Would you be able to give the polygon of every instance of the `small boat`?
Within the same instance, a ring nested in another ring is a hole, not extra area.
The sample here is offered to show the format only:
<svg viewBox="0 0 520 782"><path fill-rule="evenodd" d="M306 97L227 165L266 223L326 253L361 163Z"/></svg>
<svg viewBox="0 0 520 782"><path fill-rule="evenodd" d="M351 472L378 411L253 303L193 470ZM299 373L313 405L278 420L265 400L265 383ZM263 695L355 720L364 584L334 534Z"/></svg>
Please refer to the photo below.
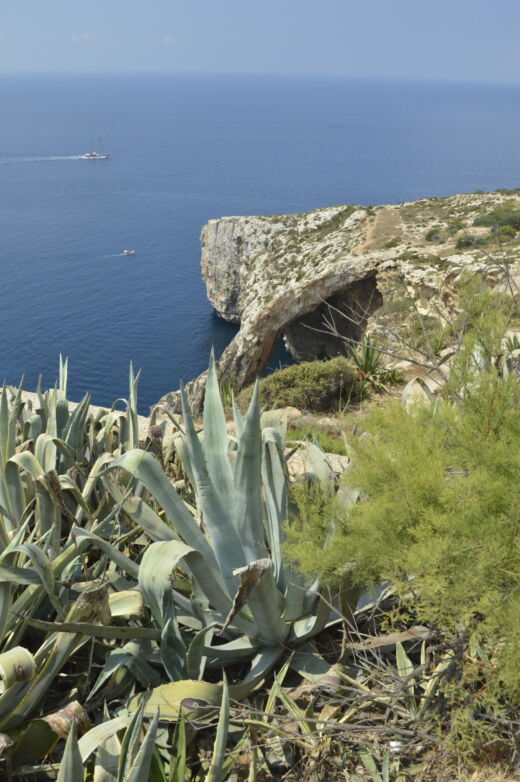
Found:
<svg viewBox="0 0 520 782"><path fill-rule="evenodd" d="M105 159L109 158L109 153L103 152L97 152L91 151L93 152L88 152L84 154L80 155L80 158L85 159Z"/></svg>
<svg viewBox="0 0 520 782"><path fill-rule="evenodd" d="M134 255L136 251L132 249L125 249L122 254L125 255Z"/></svg>

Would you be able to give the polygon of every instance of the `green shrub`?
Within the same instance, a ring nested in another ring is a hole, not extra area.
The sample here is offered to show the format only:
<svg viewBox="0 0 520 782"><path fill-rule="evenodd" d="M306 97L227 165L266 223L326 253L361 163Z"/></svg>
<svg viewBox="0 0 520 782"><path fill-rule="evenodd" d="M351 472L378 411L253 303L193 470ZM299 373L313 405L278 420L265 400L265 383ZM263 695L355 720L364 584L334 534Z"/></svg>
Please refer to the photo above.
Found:
<svg viewBox="0 0 520 782"><path fill-rule="evenodd" d="M513 226L509 225L502 225L494 232L496 237L499 242L505 242L510 241L515 238L517 231Z"/></svg>
<svg viewBox="0 0 520 782"><path fill-rule="evenodd" d="M399 245L403 238L399 236L395 236L383 244L383 249L392 249L397 246Z"/></svg>
<svg viewBox="0 0 520 782"><path fill-rule="evenodd" d="M316 426L305 425L301 426L293 425L289 425L287 432L287 441L313 440L313 434L322 450L328 453L333 453L341 455L346 455L346 450L344 441L340 434L334 434L324 431Z"/></svg>
<svg viewBox="0 0 520 782"><path fill-rule="evenodd" d="M321 573L332 580L339 580L347 562L355 562L355 577L363 585L389 579L400 597L410 607L417 621L434 625L455 636L462 637L482 662L481 673L490 679L481 686L520 700L520 611L518 597L520 586L520 386L517 373L505 372L501 359L505 321L499 307L495 313L481 313L480 321L466 336L452 366L444 403L415 404L408 410L398 401L371 411L362 424L363 435L351 441L352 466L346 474L349 487L355 487L363 499L346 513L327 547L319 547L319 531L291 529L292 554L305 572Z"/></svg>
<svg viewBox="0 0 520 782"><path fill-rule="evenodd" d="M440 226L434 226L426 232L425 237L425 241L432 243L439 243L442 239L442 231Z"/></svg>
<svg viewBox="0 0 520 782"><path fill-rule="evenodd" d="M516 230L520 230L520 210L509 204L498 207L487 214L477 217L474 221L474 226L486 226L496 230L502 226L510 226Z"/></svg>
<svg viewBox="0 0 520 782"><path fill-rule="evenodd" d="M414 349L436 356L446 347L449 341L449 337L442 323L438 317L427 315L423 315L413 312L410 316L409 320L402 332L403 339Z"/></svg>
<svg viewBox="0 0 520 782"><path fill-rule="evenodd" d="M362 385L348 360L344 357L340 356L328 361L319 361L305 362L287 367L272 374L260 381L260 396L261 404L269 408L278 408L290 406L313 412L325 412L336 411L350 402L359 401L362 391ZM239 394L239 402L243 405L247 404L252 395L252 386Z"/></svg>
<svg viewBox="0 0 520 782"><path fill-rule="evenodd" d="M478 237L474 235L470 234L464 234L458 238L455 245L456 249L466 249L475 248L483 245L486 241L485 237Z"/></svg>

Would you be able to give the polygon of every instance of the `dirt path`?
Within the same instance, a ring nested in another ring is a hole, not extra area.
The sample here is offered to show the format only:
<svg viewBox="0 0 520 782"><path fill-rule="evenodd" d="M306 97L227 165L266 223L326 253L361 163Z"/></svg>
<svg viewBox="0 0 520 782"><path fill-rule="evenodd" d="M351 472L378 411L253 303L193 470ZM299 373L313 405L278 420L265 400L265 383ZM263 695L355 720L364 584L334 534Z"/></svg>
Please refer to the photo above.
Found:
<svg viewBox="0 0 520 782"><path fill-rule="evenodd" d="M385 244L392 239L400 235L402 228L402 222L400 217L392 208L380 208L377 212L374 220L368 231L366 239L363 243L356 248L357 253L361 253L373 250L382 249Z"/></svg>

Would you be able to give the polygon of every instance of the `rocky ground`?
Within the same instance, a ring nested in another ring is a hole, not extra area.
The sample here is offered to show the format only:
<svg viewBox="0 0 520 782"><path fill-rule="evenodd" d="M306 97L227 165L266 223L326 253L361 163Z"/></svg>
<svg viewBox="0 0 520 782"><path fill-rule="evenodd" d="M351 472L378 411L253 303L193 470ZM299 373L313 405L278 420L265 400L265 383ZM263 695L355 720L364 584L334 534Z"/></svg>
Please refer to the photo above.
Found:
<svg viewBox="0 0 520 782"><path fill-rule="evenodd" d="M365 331L376 333L391 323L402 325L411 312L437 321L455 310L460 278L478 274L492 279L505 255L514 275L520 260L520 245L515 229L500 234L488 226L474 226L475 220L499 209L520 210L520 191L498 191L494 193L465 194L376 207L342 206L322 208L305 214L222 218L210 221L202 230L202 271L210 301L223 318L240 323L240 330L219 360L220 377L231 380L237 390L251 382L264 369L277 339L283 334L286 345L298 361L329 357L345 351L346 341L359 339ZM204 374L187 385L194 412L200 410L203 401L205 378ZM179 411L178 393L172 392L160 401L172 411ZM338 331L336 340L329 334L332 327Z"/></svg>

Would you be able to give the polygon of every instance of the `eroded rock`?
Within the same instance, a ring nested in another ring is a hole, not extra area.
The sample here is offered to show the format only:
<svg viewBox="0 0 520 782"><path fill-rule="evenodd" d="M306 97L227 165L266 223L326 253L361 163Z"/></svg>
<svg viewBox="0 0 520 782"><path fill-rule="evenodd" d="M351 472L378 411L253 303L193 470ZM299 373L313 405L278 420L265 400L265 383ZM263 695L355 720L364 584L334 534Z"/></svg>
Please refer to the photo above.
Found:
<svg viewBox="0 0 520 782"><path fill-rule="evenodd" d="M411 311L430 318L430 324L453 310L458 284L462 273L480 273L492 277L497 270L478 246L461 252L456 240L470 231L483 234L483 228L472 229L474 218L513 198L520 209L520 198L516 192L460 195L378 207L337 206L294 215L226 217L210 221L201 231L202 271L209 298L217 313L228 320L240 323L240 329L218 362L220 377L232 379L236 391L251 382L265 368L278 337L284 335L286 345L297 360L331 357L346 352L349 340L357 341L365 331L379 333L392 322L397 329ZM205 372L186 386L194 413L202 410L206 377ZM176 413L179 409L178 392L172 392L160 400ZM518 263L520 249L514 245L509 259L513 266ZM339 331L336 338L329 333L331 325Z"/></svg>

